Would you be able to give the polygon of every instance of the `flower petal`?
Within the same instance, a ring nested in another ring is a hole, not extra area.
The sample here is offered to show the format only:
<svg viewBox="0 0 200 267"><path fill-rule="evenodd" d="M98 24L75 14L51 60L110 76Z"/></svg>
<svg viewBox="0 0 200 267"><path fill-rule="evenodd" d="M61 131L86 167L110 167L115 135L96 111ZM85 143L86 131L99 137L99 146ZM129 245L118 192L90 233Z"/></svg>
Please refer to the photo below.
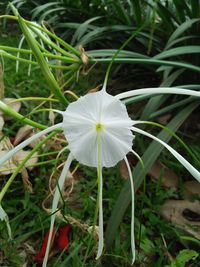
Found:
<svg viewBox="0 0 200 267"><path fill-rule="evenodd" d="M66 161L60 176L58 181L58 185L56 187L55 193L53 199L52 207L52 211L50 227L48 239L47 246L43 263L42 267L46 267L47 265L48 258L51 245L51 242L53 234L54 224L56 216L56 212L58 205L60 197L60 190L62 190L63 185L70 167L73 157L71 153L70 153L68 157L67 161Z"/></svg>
<svg viewBox="0 0 200 267"><path fill-rule="evenodd" d="M99 172L98 170L99 176L99 208L99 236L98 249L96 259L97 259L102 255L104 243L104 239L103 222L103 195L102 197L103 189L103 184L102 169L100 165L99 168Z"/></svg>
<svg viewBox="0 0 200 267"><path fill-rule="evenodd" d="M147 94L151 95L152 94L173 94L188 95L200 97L200 92L192 90L185 89L174 87L162 87L158 88L153 88L137 89L129 91L122 93L119 94L115 96L118 99L122 99L134 96Z"/></svg>
<svg viewBox="0 0 200 267"><path fill-rule="evenodd" d="M161 144L170 151L179 162L185 167L198 182L200 182L200 172L197 170L184 158L176 151L173 148L163 141L152 135L142 130L135 127L132 127L132 130L138 133L140 133L153 139L154 140L155 140Z"/></svg>
<svg viewBox="0 0 200 267"><path fill-rule="evenodd" d="M131 187L132 205L131 222L131 242L132 258L132 264L134 263L135 259L135 244L134 227L134 186L132 174L129 163L127 159L127 157L124 157L125 162L128 170L129 176Z"/></svg>

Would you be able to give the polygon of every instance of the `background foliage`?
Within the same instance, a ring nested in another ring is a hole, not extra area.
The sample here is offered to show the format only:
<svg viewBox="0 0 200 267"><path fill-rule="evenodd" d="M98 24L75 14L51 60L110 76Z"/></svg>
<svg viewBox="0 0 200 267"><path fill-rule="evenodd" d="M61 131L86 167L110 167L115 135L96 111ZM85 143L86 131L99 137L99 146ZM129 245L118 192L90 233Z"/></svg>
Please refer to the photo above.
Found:
<svg viewBox="0 0 200 267"><path fill-rule="evenodd" d="M125 42L132 32L141 27L137 35L119 54L114 63L108 87L109 92L114 95L120 92L136 88L160 86L179 86L183 88L199 90L200 86L200 48L199 44L200 32L199 26L200 8L199 1L193 0L167 0L159 1L153 0L105 1L101 0L85 1L76 0L72 1L62 0L57 1L21 0L12 1L22 16L29 20L43 22L50 31L54 32L77 50L77 63L69 65L62 59L56 62L49 56L48 64L59 66L57 71L53 71L56 78L63 91L69 89L80 95L99 86L102 82L107 65L118 48ZM182 198L180 189L168 191L160 185L147 181L145 192L137 194L136 207L141 207L142 213L137 209L136 214L136 232L139 233L137 244L141 251L138 260L138 266L145 266L152 263L156 266L174 266L173 262L181 255L185 258L184 249L190 248L198 251L199 247L197 240L187 241L182 240L183 233L181 229L172 226L162 219L159 212L160 207L166 199L171 198L177 199ZM22 190L22 184L20 180L16 180L13 187L8 194L5 207L12 218L11 225L14 230L14 250L13 243L7 243L2 224L1 249L3 253L3 264L10 266L21 266L25 256L17 257L12 256L18 250L23 252L28 238L28 244L33 244L35 240L40 244L40 232L48 227L46 215L40 207L42 200L39 196L46 194L47 181L40 178L50 176L45 167L36 170L30 175L36 194L32 195ZM95 263L98 267L112 262L112 266L130 266L129 257L129 232L130 214L129 207L130 199L129 182L121 179L119 168L106 171L105 200L107 209L105 216L107 222L106 237L107 253L101 263ZM199 166L200 152L198 146L199 135L196 126L186 119L195 120L194 112L199 105L195 98L160 96L154 97L129 99L126 104L133 118L145 120L157 120L164 115L171 115L166 123L168 128L178 132L185 141L191 143L191 148L198 160L194 160L190 155L186 155L197 168ZM27 65L20 62L19 74L15 74L15 63L8 58L17 55L16 51L10 51L5 47L13 46L17 47L21 38L21 33L14 23L7 19L1 23L1 51L7 51L4 55L5 86L7 95L21 97L33 95L42 96L49 96L48 87L42 74L38 75L39 65L33 66L30 75L27 79ZM89 223L93 219L94 201L97 192L93 189L95 174L86 168L80 170L80 181L77 186L78 198L77 202L81 205L82 209L72 206L67 207L67 211L73 216ZM180 183L186 181L184 169L174 162L166 152L161 154L162 148L154 142L150 143L137 136L135 147L144 160L147 174L157 158L165 165L173 169L180 177ZM79 233L75 226L72 234L76 237L72 242L67 259L62 255L57 259L53 260L52 266L61 266L68 263L73 267L82 262L86 248L86 240L84 235ZM143 183L144 177L140 165L136 163L133 172L136 189ZM85 69L81 69L80 46L84 48L88 58L88 64ZM152 127L148 127L151 132L169 142L172 137L164 131L159 132ZM47 50L50 54L63 56L64 51L55 52L52 45L44 43ZM12 14L6 2L0 1L2 14ZM23 112L28 115L34 106L24 103ZM87 260L87 266L95 266L91 255ZM48 120L47 115L43 114L40 119L45 124ZM166 250L160 232L164 235L168 245ZM30 262L33 262L30 251L25 250ZM11 135L20 126L16 124L12 128ZM188 261L194 257L194 252L190 252ZM23 48L29 50L29 46L24 41ZM28 60L27 54L21 54L21 57ZM199 262L198 257L195 262L193 266L198 266ZM70 70L64 68L72 65L75 67ZM35 32L38 43L41 37ZM10 133L9 125L4 131ZM17 215L17 209L24 211ZM11 34L7 33L8 26L11 30ZM14 192L16 199L11 198ZM23 227L17 227L24 222ZM182 266L188 266L186 261ZM177 146L178 151L183 149ZM16 37L15 31L19 32ZM52 160L51 155L48 160Z"/></svg>

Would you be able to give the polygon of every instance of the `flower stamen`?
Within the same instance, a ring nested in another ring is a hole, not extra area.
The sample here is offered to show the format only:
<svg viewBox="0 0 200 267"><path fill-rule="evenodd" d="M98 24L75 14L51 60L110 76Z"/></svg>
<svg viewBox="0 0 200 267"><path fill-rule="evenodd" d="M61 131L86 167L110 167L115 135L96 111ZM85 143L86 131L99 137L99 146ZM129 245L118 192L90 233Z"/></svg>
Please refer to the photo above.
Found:
<svg viewBox="0 0 200 267"><path fill-rule="evenodd" d="M96 130L99 134L103 129L104 127L105 126L100 123L97 123L96 126Z"/></svg>

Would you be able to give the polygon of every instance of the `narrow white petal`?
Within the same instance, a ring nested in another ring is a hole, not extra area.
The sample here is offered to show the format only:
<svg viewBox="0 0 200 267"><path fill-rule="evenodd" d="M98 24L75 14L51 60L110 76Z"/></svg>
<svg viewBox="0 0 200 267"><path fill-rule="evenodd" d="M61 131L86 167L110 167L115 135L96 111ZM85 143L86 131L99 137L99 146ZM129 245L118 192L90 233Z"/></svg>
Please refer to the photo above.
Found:
<svg viewBox="0 0 200 267"><path fill-rule="evenodd" d="M53 229L56 216L56 213L55 213L57 209L60 197L60 189L61 191L63 186L73 158L72 154L70 153L64 166L58 181L58 185L56 187L55 193L53 199L52 207L52 211L50 227L49 235L48 240L47 246L43 263L42 267L46 267L47 265L48 258L50 249L51 239L52 241Z"/></svg>
<svg viewBox="0 0 200 267"><path fill-rule="evenodd" d="M103 182L102 173L102 169L100 166L99 173L99 191L99 234L98 249L96 259L97 259L102 255L104 243L104 239L103 222L103 198L102 194L103 190Z"/></svg>
<svg viewBox="0 0 200 267"><path fill-rule="evenodd" d="M152 135L142 130L135 127L130 128L135 132L140 133L153 139L154 140L155 140L161 144L168 149L181 164L185 167L198 182L200 182L200 172L197 170L184 158L176 151L170 146L163 141Z"/></svg>
<svg viewBox="0 0 200 267"><path fill-rule="evenodd" d="M8 152L7 154L0 159L0 166L2 165L8 160L16 153L20 150L27 146L28 145L32 142L37 139L43 135L44 135L52 131L61 127L62 127L62 123L58 123L58 124L52 126L35 134L31 137L21 143Z"/></svg>
<svg viewBox="0 0 200 267"><path fill-rule="evenodd" d="M129 176L131 187L132 204L132 208L131 221L131 241L132 257L132 264L134 263L135 259L135 244L134 227L134 186L132 174L129 163L126 156L125 155L124 159L128 170Z"/></svg>
<svg viewBox="0 0 200 267"><path fill-rule="evenodd" d="M154 88L140 89L132 90L127 92L121 93L115 96L118 99L122 99L134 96L146 94L174 94L187 95L200 97L200 92L192 90L178 88L174 87L175 88L169 87L162 87L158 88Z"/></svg>
<svg viewBox="0 0 200 267"><path fill-rule="evenodd" d="M7 215L5 211L4 210L0 204L0 220L3 220L1 221L5 220L5 219Z"/></svg>

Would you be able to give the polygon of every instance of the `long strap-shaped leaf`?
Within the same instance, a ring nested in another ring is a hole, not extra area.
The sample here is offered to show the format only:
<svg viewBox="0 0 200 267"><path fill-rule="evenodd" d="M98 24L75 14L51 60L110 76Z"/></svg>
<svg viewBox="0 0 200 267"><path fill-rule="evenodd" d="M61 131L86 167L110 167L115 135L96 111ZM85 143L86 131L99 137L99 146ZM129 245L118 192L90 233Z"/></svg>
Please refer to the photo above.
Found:
<svg viewBox="0 0 200 267"><path fill-rule="evenodd" d="M18 12L12 4L10 4L14 13L18 18L18 21L22 31L29 45L32 50L35 57L48 84L52 91L59 100L65 105L69 104L68 103L68 102L62 93L58 84L49 68L47 63L43 55L38 46L36 41L32 35L31 34L24 20L19 14Z"/></svg>

